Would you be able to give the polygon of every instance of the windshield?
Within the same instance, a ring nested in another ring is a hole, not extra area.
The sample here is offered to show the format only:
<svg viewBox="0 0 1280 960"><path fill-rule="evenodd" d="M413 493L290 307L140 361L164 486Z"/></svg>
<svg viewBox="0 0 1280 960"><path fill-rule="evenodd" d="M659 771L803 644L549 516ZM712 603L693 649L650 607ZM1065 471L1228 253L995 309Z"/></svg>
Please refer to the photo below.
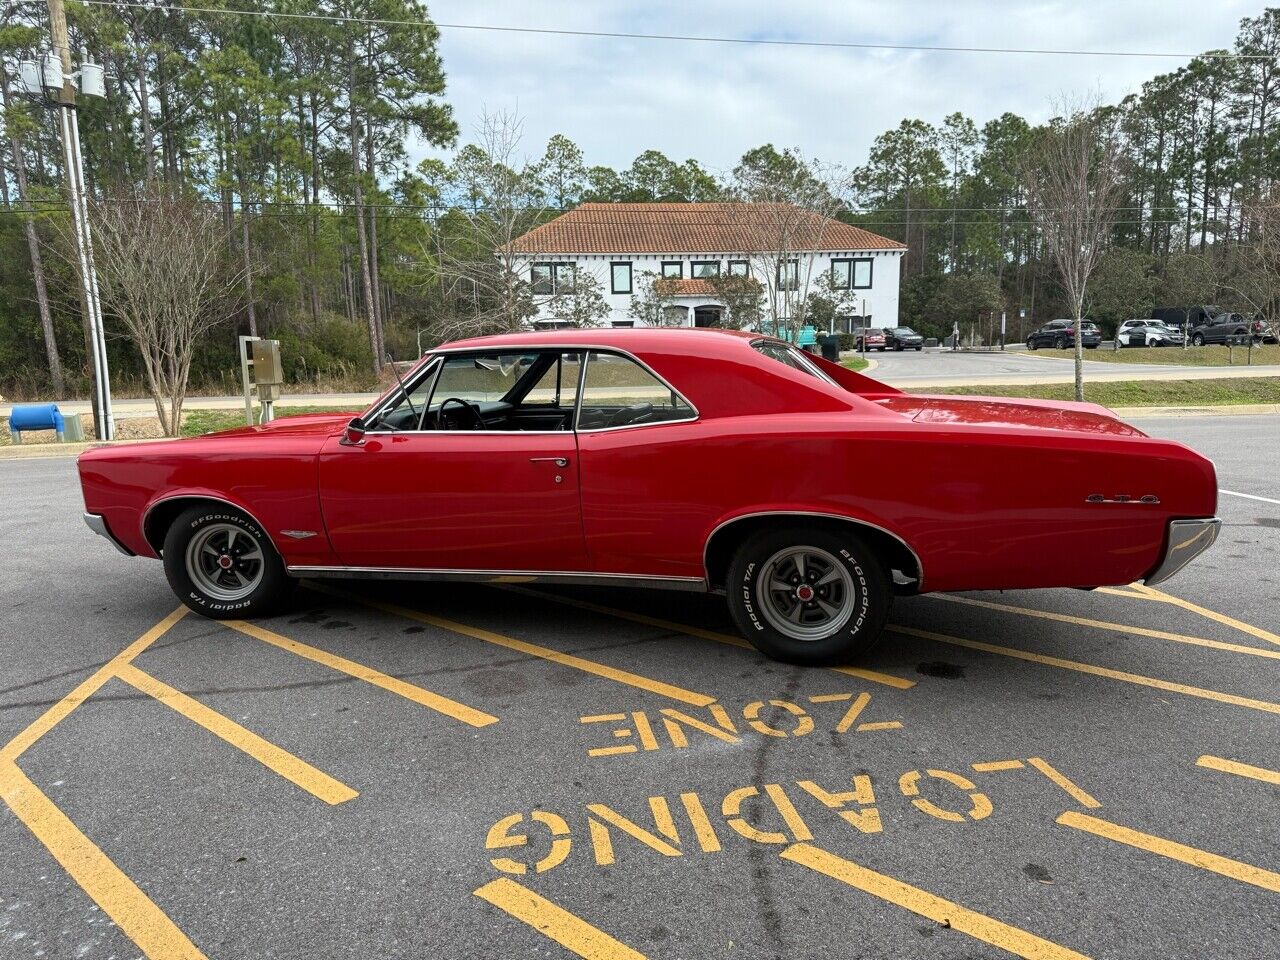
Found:
<svg viewBox="0 0 1280 960"><path fill-rule="evenodd" d="M893 329L896 334L909 336L916 335L916 333L912 328L906 327L898 327Z"/></svg>

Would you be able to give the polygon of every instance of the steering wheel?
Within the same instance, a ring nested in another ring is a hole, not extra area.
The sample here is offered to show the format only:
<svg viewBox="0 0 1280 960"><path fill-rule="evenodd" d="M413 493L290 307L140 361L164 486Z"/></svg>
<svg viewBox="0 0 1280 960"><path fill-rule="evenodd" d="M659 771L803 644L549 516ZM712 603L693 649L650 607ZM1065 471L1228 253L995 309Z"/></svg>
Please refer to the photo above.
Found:
<svg viewBox="0 0 1280 960"><path fill-rule="evenodd" d="M461 398L455 397L448 397L441 403L439 416L442 422L444 419L445 408L450 404L457 404L463 407L472 417L474 424L471 429L476 430L481 430L485 429L485 424L481 413L477 405Z"/></svg>
<svg viewBox="0 0 1280 960"><path fill-rule="evenodd" d="M643 420L653 413L654 408L652 403L642 402L623 408L612 415L609 419L607 425L611 427L629 424Z"/></svg>

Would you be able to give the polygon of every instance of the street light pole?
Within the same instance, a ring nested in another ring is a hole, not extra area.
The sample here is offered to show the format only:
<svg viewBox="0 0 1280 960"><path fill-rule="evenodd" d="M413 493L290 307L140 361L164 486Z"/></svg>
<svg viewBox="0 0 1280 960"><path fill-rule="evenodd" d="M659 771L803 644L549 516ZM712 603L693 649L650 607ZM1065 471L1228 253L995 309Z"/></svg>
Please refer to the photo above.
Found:
<svg viewBox="0 0 1280 960"><path fill-rule="evenodd" d="M53 46L61 64L62 84L58 96L58 110L66 180L81 286L82 309L89 327L94 389L93 404L96 437L101 440L114 439L114 426L106 345L92 244L76 110L76 90L70 52L68 31L63 0L48 0Z"/></svg>

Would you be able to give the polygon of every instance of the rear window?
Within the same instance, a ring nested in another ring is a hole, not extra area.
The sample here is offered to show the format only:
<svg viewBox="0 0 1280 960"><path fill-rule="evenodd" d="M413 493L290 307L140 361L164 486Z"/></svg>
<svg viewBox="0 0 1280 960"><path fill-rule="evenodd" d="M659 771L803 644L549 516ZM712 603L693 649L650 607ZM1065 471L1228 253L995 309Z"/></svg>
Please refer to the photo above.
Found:
<svg viewBox="0 0 1280 960"><path fill-rule="evenodd" d="M779 341L757 340L750 345L758 352L770 358L828 383L834 382L800 351L791 345Z"/></svg>

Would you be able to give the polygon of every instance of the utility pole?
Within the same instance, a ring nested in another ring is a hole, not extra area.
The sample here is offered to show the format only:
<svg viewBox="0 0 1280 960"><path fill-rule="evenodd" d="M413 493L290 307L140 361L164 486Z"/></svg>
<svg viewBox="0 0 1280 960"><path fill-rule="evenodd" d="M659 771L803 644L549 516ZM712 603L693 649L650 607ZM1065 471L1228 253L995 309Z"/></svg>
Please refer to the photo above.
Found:
<svg viewBox="0 0 1280 960"><path fill-rule="evenodd" d="M81 286L81 306L89 328L94 388L93 403L95 434L100 441L114 439L114 427L106 346L96 272L94 262L77 119L75 73L72 67L68 30L63 0L47 0L50 17L52 43L61 65L62 85L58 94L58 110L68 199L70 206Z"/></svg>

